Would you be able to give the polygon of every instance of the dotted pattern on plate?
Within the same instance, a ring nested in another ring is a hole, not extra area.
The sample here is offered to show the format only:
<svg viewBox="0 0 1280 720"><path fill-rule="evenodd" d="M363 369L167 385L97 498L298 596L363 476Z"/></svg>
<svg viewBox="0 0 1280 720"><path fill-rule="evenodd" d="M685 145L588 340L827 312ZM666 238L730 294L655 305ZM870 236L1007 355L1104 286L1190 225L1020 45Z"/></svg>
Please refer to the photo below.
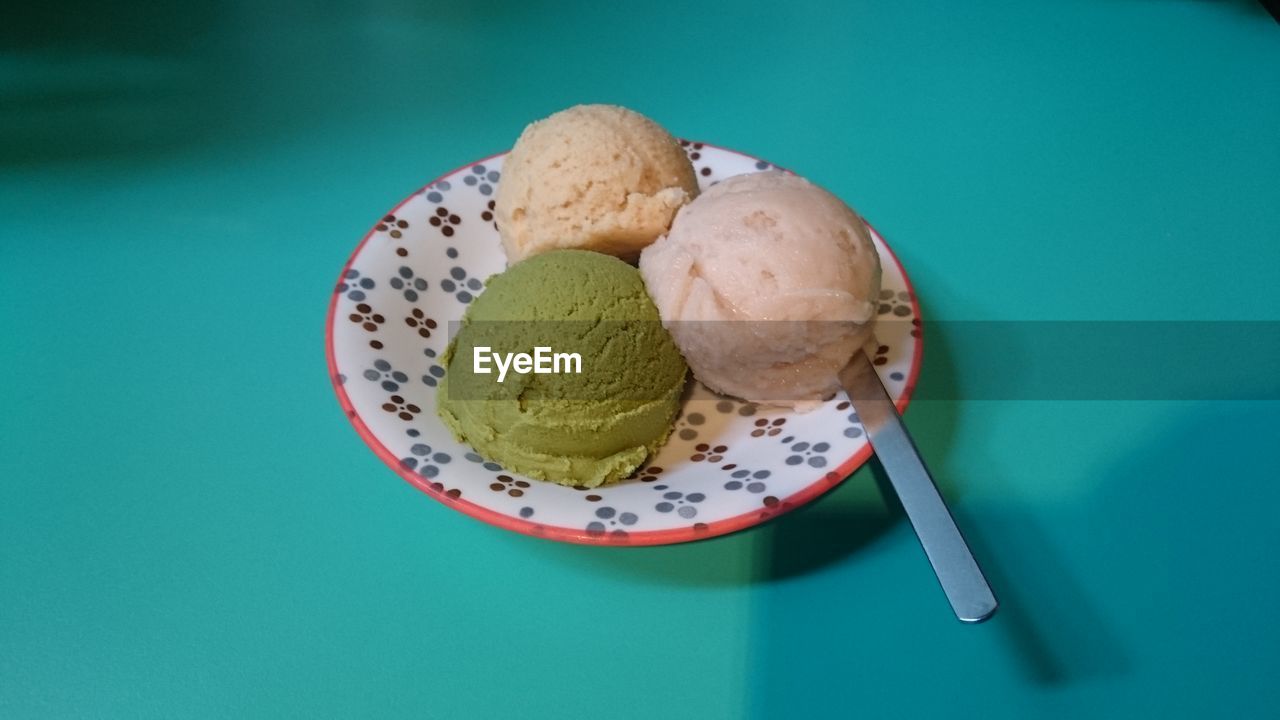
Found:
<svg viewBox="0 0 1280 720"><path fill-rule="evenodd" d="M398 459L399 466L445 502L463 500L525 525L533 532L606 542L627 542L638 533L686 528L693 540L718 521L757 512L761 521L785 507L787 498L813 484L839 482L831 471L865 448L866 438L848 402L837 398L804 415L719 397L698 384L681 411L670 441L648 465L623 484L590 490L569 488L516 476L455 441L435 416L435 392L444 370L439 361L447 344L449 323L460 320L469 302L483 290L483 281L506 267L493 216L493 193L501 179L502 155L462 168L422 189L380 220L336 286L337 302L331 331L337 383L346 391L353 412L376 440ZM900 268L888 258L882 238L872 232L885 265L879 317L898 321L878 324L875 365L895 399L904 391L920 331L914 303ZM697 142L681 141L704 188L732 175L774 168L768 162Z"/></svg>

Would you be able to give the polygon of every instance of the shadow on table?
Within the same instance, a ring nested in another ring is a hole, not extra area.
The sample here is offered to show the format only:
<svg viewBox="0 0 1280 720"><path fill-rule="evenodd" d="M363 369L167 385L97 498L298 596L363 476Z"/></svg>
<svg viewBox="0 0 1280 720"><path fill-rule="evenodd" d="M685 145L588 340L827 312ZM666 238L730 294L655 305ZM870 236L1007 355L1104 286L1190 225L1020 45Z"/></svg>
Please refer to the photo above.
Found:
<svg viewBox="0 0 1280 720"><path fill-rule="evenodd" d="M1127 672L1130 662L1119 638L1061 555L1057 552L1030 510L1020 512L1015 498L1012 512L979 512L963 503L964 476L992 470L985 468L958 468L944 463L958 424L957 403L924 400L910 414L911 428L959 524L1002 604L991 622L977 627L962 625L951 616L940 588L922 581L921 574L929 572L922 550L914 554L919 568L876 566L889 556L856 553L902 521L902 510L878 466L871 465L884 506L858 519L870 534L847 532L849 517L825 517L821 505L792 528L777 523L769 529L767 577L782 581L761 591L757 608L752 707L763 715L835 706L844 702L849 691L847 676L853 666L882 653L894 663L911 654L971 655L983 643L1006 648L1015 671L1037 686L1060 686L1093 676L1113 676ZM951 376L973 352L965 345L965 358L954 357L945 332L929 335L926 328L926 377L935 382L960 383L963 378ZM1016 354L1027 349L1014 340L1007 346ZM904 596L901 585L912 584L912 594ZM1001 362L1019 362L1027 358L1001 357ZM900 565L903 553L891 556ZM794 707L802 695L804 708Z"/></svg>
<svg viewBox="0 0 1280 720"><path fill-rule="evenodd" d="M1087 584L1078 580L1030 513L1002 513L987 517L970 531L970 540L986 561L984 566L1003 592L1000 629L1019 664L1036 682L1062 685L1082 678L1121 675L1133 664L1114 629L1082 587L1127 606L1157 604L1165 614L1175 615L1185 606L1189 632L1195 632L1197 611L1217 607L1237 578L1233 566L1215 559L1229 556L1248 566L1250 552L1257 554L1257 567L1267 564L1267 552L1251 542L1242 547L1232 531L1219 538L1201 532L1206 523L1219 518L1250 525L1249 512L1266 513L1239 507L1238 496L1256 494L1249 483L1270 483L1271 449L1280 418L1276 402L1221 401L1179 404L1185 412L1169 428L1137 430L1129 451L1104 475L1091 502L1111 509L1112 517L1132 517L1134 521L1079 528L1077 542L1086 547L1090 560L1109 564L1094 567ZM1169 563L1195 569L1193 574L1167 573ZM1221 491L1218 481L1231 482L1231 491ZM1216 558L1201 564L1202 557Z"/></svg>
<svg viewBox="0 0 1280 720"><path fill-rule="evenodd" d="M1029 512L985 514L980 523L970 523L965 534L998 595L1001 607L991 626L1005 639L1016 666L1034 683L1051 686L1064 685L1089 677L1106 677L1126 673L1130 662L1115 632L1088 596Z"/></svg>
<svg viewBox="0 0 1280 720"><path fill-rule="evenodd" d="M929 691L920 697L888 701L878 695L865 709L873 716L894 705L906 715L957 712L948 698L965 695L978 675L994 673L993 686L1017 686L1020 681L1043 687L1061 687L1090 678L1123 675L1131 662L1116 632L1053 545L1028 513L970 515L961 504L955 514L1002 604L994 619L980 626L963 625L952 617L940 587L922 577L929 572L923 552L879 554L831 565L821 579L803 576L761 589L753 621L750 680L752 712L758 717L807 716L853 701L851 687L867 690L878 682L894 683L906 673L937 671L924 682ZM994 650L994 657L1007 656L1007 662L993 664L978 659ZM908 556L917 567L900 567ZM821 541L824 530L809 530ZM905 540L906 531L894 536Z"/></svg>
<svg viewBox="0 0 1280 720"><path fill-rule="evenodd" d="M804 715L804 707L833 707L849 699L848 674L859 662L891 662L890 674L904 671L912 655L950 660L993 657L1005 662L980 664L994 686L1060 688L1133 674L1136 661L1130 638L1151 632L1151 627L1131 629L1119 624L1151 613L1150 623L1186 622L1180 632L1192 636L1172 643L1169 651L1186 653L1221 640L1225 626L1248 634L1265 614L1262 608L1201 622L1205 608L1223 608L1224 598L1250 599L1265 595L1270 582L1251 570L1268 567L1271 447L1280 421L1280 404L1273 402L1221 401L1169 404L1177 419L1165 427L1135 428L1133 437L1116 439L1122 456L1087 487L1088 496L1071 500L1071 507L1053 508L1053 498L1019 498L1014 483L1006 483L1007 501L972 517L963 502L955 507L957 518L1000 599L1001 611L986 625L964 626L947 616L940 592L907 595L881 584L910 581L897 572L860 576L832 563L820 583L804 576L762 589L754 628L758 635L752 654L753 707L766 717L785 711ZM918 701L943 711L951 694L963 695L974 681L969 669L957 665L933 678L932 696ZM1252 506L1240 503L1241 497L1264 498ZM1039 518L1056 517L1053 527Z"/></svg>
<svg viewBox="0 0 1280 720"><path fill-rule="evenodd" d="M989 678L996 685L1059 688L1132 675L1136 661L1131 645L1135 630L1120 623L1150 614L1152 623L1186 622L1180 633L1203 634L1205 639L1184 641L1183 648L1219 641L1225 624L1236 623L1241 635L1256 627L1261 611L1200 622L1206 608L1221 608L1225 598L1257 598L1267 587L1251 570L1268 566L1267 502L1241 505L1240 497L1268 498L1273 463L1269 455L1280 420L1280 405L1272 401L1162 402L1160 414L1177 413L1169 426L1133 427L1128 435L1112 438L1120 459L1094 477L1078 479L1085 497L1073 497L1070 507L1054 508L1054 497L1019 496L1018 485L1034 489L1034 483L1001 482L998 469L973 468L992 475L987 485L1005 498L982 511L957 502L952 508L1000 600L1001 611L985 626L963 626L948 616L940 591L907 595L881 584L913 581L896 573L858 574L833 563L820 582L810 582L802 572L795 581L765 588L760 595L752 688L763 717L794 709L797 701L830 708L846 699L845 677L855 663L885 657L901 673L904 654L955 659L987 656L1005 660L983 670L1008 669ZM963 694L973 680L961 666L935 677L935 695ZM796 540L796 550L777 550L785 568L805 543Z"/></svg>
<svg viewBox="0 0 1280 720"><path fill-rule="evenodd" d="M335 116L346 119L375 103L393 115L441 117L451 106L431 97L448 91L460 71L476 76L451 44L482 33L493 22L517 23L527 15L545 13L538 3L501 4L398 0L367 2L331 0L311 9L231 0L150 0L128 3L104 3L87 0L10 3L0 21L0 166L121 157L141 161L226 141L254 143L291 136ZM414 92L404 92L403 77L413 77ZM430 68L429 72L402 75L411 67Z"/></svg>
<svg viewBox="0 0 1280 720"><path fill-rule="evenodd" d="M146 157L197 144L221 131L232 111L227 107L225 59L210 53L205 38L226 21L227 3L217 0L160 0L144 3L97 3L84 0L57 0L47 3L18 3L8 10L0 27L0 45L7 49L0 63L7 79L0 85L0 166L115 156Z"/></svg>
<svg viewBox="0 0 1280 720"><path fill-rule="evenodd" d="M1258 17L1275 17L1275 11L1270 11L1263 3L1258 0L1199 0L1200 2L1212 5L1223 9L1237 11L1243 14Z"/></svg>

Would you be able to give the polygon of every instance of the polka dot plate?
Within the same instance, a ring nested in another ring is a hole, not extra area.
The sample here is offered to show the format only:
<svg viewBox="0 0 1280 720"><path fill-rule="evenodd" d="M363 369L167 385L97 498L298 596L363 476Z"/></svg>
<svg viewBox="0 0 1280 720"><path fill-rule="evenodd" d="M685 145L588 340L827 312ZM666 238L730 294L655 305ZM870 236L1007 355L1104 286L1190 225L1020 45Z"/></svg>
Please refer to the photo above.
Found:
<svg viewBox="0 0 1280 720"><path fill-rule="evenodd" d="M850 403L837 397L809 413L799 413L726 399L697 384L687 397L668 444L630 479L610 487L575 489L529 479L507 471L456 441L435 415L435 396L450 322L460 320L468 303L482 291L484 279L505 269L505 259L493 220L494 190L501 180L502 154L462 167L433 181L388 211L361 241L341 273L329 306L326 343L329 369L341 407L369 447L403 479L448 506L500 527L554 540L607 545L651 545L691 541L751 527L812 500L845 479L872 454ZM883 239L871 231L884 263L879 318L898 321L877 323L875 365L900 410L906 406L919 369L922 349L919 313L906 273ZM774 167L763 160L707 144L682 141L704 188L724 178Z"/></svg>

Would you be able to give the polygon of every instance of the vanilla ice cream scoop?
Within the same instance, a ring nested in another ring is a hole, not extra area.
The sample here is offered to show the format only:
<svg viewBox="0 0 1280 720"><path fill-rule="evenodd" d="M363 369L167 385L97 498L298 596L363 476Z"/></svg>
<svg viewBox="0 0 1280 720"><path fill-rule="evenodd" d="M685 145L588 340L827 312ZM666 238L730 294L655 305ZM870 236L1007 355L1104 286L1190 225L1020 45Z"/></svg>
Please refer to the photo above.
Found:
<svg viewBox="0 0 1280 720"><path fill-rule="evenodd" d="M712 187L679 211L669 232L643 251L638 265L662 318L697 379L716 391L751 401L808 410L834 394L839 388L837 374L870 335L881 278L880 259L863 219L837 197L799 176L773 171L732 177Z"/></svg>
<svg viewBox="0 0 1280 720"><path fill-rule="evenodd" d="M676 139L654 121L626 108L606 105L578 105L528 125L505 160L495 200L495 219L509 263L549 250L567 248L599 251L633 261L641 250L667 231L676 212L697 194L698 186L692 165Z"/></svg>

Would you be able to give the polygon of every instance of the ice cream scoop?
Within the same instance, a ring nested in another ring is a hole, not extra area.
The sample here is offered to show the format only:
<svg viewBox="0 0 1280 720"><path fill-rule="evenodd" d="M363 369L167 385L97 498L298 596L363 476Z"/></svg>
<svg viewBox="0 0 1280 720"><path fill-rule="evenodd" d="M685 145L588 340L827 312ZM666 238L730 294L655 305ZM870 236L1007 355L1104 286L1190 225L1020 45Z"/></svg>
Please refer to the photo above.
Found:
<svg viewBox="0 0 1280 720"><path fill-rule="evenodd" d="M696 378L713 390L752 401L808 410L835 393L839 386L837 373L869 336L882 276L878 254L862 219L840 199L799 176L773 171L730 177L707 190L678 213L669 232L643 251L638 265L655 303Z"/></svg>
<svg viewBox="0 0 1280 720"><path fill-rule="evenodd" d="M613 257L588 251L556 250L519 262L490 279L486 289L471 304L444 355L446 373L436 396L438 414L456 437L511 472L564 484L594 487L628 477L669 435L685 383L687 367L660 319L636 268ZM578 355L578 362L557 367L556 356ZM530 356L523 368L510 357ZM538 372L537 357L546 358L545 372ZM503 356L508 358L505 371L498 373Z"/></svg>
<svg viewBox="0 0 1280 720"><path fill-rule="evenodd" d="M625 108L607 105L578 105L527 126L504 162L502 176L495 198L495 219L509 263L560 247L594 250L633 261L640 251L667 230L678 209L698 194L698 186L692 165L677 141L663 128L645 116Z"/></svg>

